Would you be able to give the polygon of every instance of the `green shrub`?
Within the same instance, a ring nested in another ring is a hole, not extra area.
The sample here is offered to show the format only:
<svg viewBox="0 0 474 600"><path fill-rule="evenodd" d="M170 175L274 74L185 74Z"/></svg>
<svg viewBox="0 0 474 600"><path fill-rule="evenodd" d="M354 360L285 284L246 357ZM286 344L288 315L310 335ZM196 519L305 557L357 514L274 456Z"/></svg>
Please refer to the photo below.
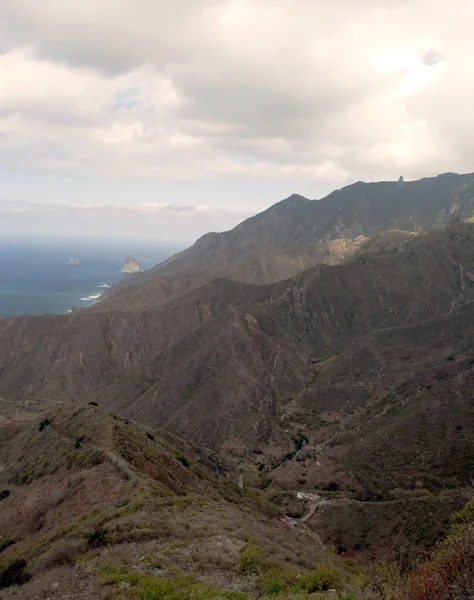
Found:
<svg viewBox="0 0 474 600"><path fill-rule="evenodd" d="M24 559L12 561L4 566L0 566L0 590L15 585L21 585L27 581L30 577L26 570L27 563Z"/></svg>
<svg viewBox="0 0 474 600"><path fill-rule="evenodd" d="M244 546L239 555L238 567L241 572L247 574L256 574L261 573L263 561L263 551L259 546L251 542L249 542Z"/></svg>
<svg viewBox="0 0 474 600"><path fill-rule="evenodd" d="M440 544L428 561L412 573L410 580L407 598L411 600L436 600L471 599L474 588L474 525L455 525L452 533Z"/></svg>
<svg viewBox="0 0 474 600"><path fill-rule="evenodd" d="M105 545L107 542L107 533L105 529L99 527L87 535L86 538L88 545L92 547L99 547Z"/></svg>
<svg viewBox="0 0 474 600"><path fill-rule="evenodd" d="M299 580L299 586L310 594L317 591L326 591L330 589L340 589L341 581L340 575L337 569L330 565L321 564L316 569L301 576Z"/></svg>
<svg viewBox="0 0 474 600"><path fill-rule="evenodd" d="M449 362L454 362L456 360L456 356L454 355L449 355L446 360Z"/></svg>
<svg viewBox="0 0 474 600"><path fill-rule="evenodd" d="M9 497L10 493L10 491L8 490L4 490L0 491L0 501L1 501Z"/></svg>
<svg viewBox="0 0 474 600"><path fill-rule="evenodd" d="M181 464L187 468L191 467L190 466L190 461L183 455L179 453L175 455L175 457Z"/></svg>
<svg viewBox="0 0 474 600"><path fill-rule="evenodd" d="M149 432L146 433L146 434L148 438L149 439L153 441L155 440L155 438L153 434Z"/></svg>
<svg viewBox="0 0 474 600"><path fill-rule="evenodd" d="M50 425L51 421L49 419L45 419L41 421L39 425L39 431L43 431L44 429Z"/></svg>
<svg viewBox="0 0 474 600"><path fill-rule="evenodd" d="M6 548L15 543L15 541L11 538L7 536L0 538L0 552L4 551Z"/></svg>
<svg viewBox="0 0 474 600"><path fill-rule="evenodd" d="M139 600L215 600L219 599L232 600L248 600L248 595L240 592L226 592L202 582L189 575L178 575L173 579L147 575L138 571L128 571L122 568L117 569L111 566L104 566L98 573L98 577L102 584L113 586L114 591L120 594L114 597L124 598L119 592L126 584L126 589L131 588L127 596Z"/></svg>
<svg viewBox="0 0 474 600"><path fill-rule="evenodd" d="M297 583L298 579L298 575L297 571L288 567L273 567L262 574L259 579L259 587L263 595L276 595L284 593Z"/></svg>
<svg viewBox="0 0 474 600"><path fill-rule="evenodd" d="M98 403L94 401L90 401L92 402L88 402L88 406L89 405L97 407L98 405Z"/></svg>
<svg viewBox="0 0 474 600"><path fill-rule="evenodd" d="M297 451L301 450L304 444L309 442L308 438L305 434L299 433L298 434L293 436L292 438L295 448Z"/></svg>

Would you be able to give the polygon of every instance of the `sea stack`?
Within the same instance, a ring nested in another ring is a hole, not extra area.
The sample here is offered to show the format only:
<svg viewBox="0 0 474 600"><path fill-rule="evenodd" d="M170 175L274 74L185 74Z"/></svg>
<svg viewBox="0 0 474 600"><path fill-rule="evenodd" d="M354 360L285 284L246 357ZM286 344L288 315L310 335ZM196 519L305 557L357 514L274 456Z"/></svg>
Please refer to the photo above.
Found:
<svg viewBox="0 0 474 600"><path fill-rule="evenodd" d="M121 271L122 273L127 274L131 274L140 273L144 271L141 267L137 260L136 260L130 256L128 256L124 265Z"/></svg>
<svg viewBox="0 0 474 600"><path fill-rule="evenodd" d="M80 266L81 264L79 259L77 258L70 258L67 264L71 266Z"/></svg>

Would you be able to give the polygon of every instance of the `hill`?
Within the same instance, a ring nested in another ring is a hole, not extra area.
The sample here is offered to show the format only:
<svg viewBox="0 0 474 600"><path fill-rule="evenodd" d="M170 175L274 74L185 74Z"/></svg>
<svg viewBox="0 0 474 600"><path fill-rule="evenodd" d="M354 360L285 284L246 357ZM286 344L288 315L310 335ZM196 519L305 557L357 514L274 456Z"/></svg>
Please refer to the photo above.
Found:
<svg viewBox="0 0 474 600"><path fill-rule="evenodd" d="M342 562L328 552L303 522L296 528L278 522L276 509L256 492L238 489L233 472L223 461L166 433L142 427L116 416L108 415L93 405L65 406L41 413L13 413L0 424L1 497L0 530L0 596L16 592L10 586L24 584L19 593L24 600L47 596L77 600L107 598L236 598L246 600L257 594L272 594L273 587L282 591L293 586L301 595L335 586L340 590L354 590L358 586Z"/></svg>

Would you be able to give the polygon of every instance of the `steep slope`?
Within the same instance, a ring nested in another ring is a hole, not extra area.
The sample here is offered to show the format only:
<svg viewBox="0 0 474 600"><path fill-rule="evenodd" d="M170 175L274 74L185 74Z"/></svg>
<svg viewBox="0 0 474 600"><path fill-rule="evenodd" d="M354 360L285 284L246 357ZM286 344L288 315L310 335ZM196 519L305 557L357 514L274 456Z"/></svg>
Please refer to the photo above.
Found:
<svg viewBox="0 0 474 600"><path fill-rule="evenodd" d="M321 361L334 362L336 356L365 335L395 327L405 327L444 315L474 297L474 226L461 224L440 232L434 232L415 238L398 253L362 256L345 265L333 267L318 266L289 281L285 293L271 301L230 309L192 332L100 392L99 399L108 406L118 405L126 414L147 422L156 422L194 440L219 448L223 445L245 452L263 442L280 445L281 430L277 435L278 441L272 437L282 406L290 398L307 387L319 373ZM360 359L361 371L348 376L351 382L371 377L370 355Z"/></svg>
<svg viewBox="0 0 474 600"><path fill-rule="evenodd" d="M286 289L286 283L265 287L239 284L221 279L209 283L190 293L178 303L172 303L161 311L108 312L78 311L68 315L22 316L0 321L0 395L11 399L26 398L44 398L78 399L86 398L102 387L141 363L147 358L220 313L229 306L259 302L269 299L281 293L280 289Z"/></svg>
<svg viewBox="0 0 474 600"><path fill-rule="evenodd" d="M132 309L163 305L198 285L217 276L226 276L242 281L266 283L294 275L301 270L321 262L333 264L325 251L331 252L330 242L339 239L351 239L361 236L373 236L383 231L396 229L416 232L446 225L454 215L468 221L474 213L474 174L460 175L448 173L437 177L408 182L357 183L336 191L318 202L294 195L242 223L229 232L206 234L188 249L172 257L160 265L113 290L93 310L108 310L113 307ZM249 265L256 261L258 266L249 269ZM256 279L255 270L261 274ZM284 263L285 255L290 262Z"/></svg>
<svg viewBox="0 0 474 600"><path fill-rule="evenodd" d="M330 567L334 583L340 590L354 588L341 562L323 548L318 538L302 525L299 532L276 521L277 509L261 498L256 491L237 489L237 475L221 460L202 449L194 448L166 433L141 427L89 405L61 406L47 413L14 413L0 423L0 598L15 595L25 600L50 597L77 600L107 598L213 598L229 597L247 600L258 592L263 593L274 577L291 576L286 586L294 585L322 560ZM301 585L300 593L307 594L312 590ZM263 579L267 572L272 574L267 585Z"/></svg>

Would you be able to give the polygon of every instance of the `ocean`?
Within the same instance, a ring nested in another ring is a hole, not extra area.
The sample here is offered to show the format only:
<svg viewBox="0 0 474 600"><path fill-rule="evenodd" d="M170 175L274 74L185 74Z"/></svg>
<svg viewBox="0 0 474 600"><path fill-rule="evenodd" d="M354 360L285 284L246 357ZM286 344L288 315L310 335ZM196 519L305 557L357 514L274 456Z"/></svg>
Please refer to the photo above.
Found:
<svg viewBox="0 0 474 600"><path fill-rule="evenodd" d="M141 243L85 241L21 241L10 239L0 239L0 318L21 314L63 314L75 307L83 307L92 305L109 286L127 276L119 273L128 255L136 259L144 269L149 269L181 249ZM79 258L80 266L67 265L70 258Z"/></svg>

